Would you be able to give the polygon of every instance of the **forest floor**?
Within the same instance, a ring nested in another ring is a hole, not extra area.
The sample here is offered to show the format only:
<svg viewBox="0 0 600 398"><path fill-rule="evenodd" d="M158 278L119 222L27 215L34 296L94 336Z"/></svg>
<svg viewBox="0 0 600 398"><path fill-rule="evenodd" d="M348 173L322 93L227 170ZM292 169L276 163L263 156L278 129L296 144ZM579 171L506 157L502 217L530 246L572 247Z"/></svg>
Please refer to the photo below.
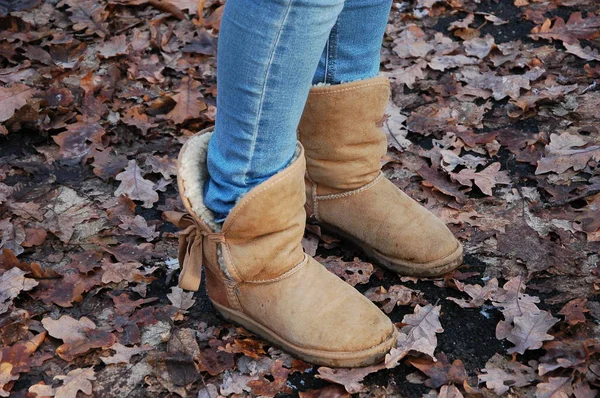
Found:
<svg viewBox="0 0 600 398"><path fill-rule="evenodd" d="M166 211L184 211L177 194L175 161L179 148L193 133L214 123L216 86L215 58L222 0L193 1L185 0L0 0L0 362L0 397L215 397L219 396L382 397L479 397L594 398L600 388L600 106L600 5L594 0L415 0L394 3L382 51L382 72L392 80L393 95L382 126L391 144L382 169L396 185L444 220L465 246L464 266L440 279L403 278L374 266L353 246L309 224L303 243L307 252L380 306L397 324L405 340L380 364L366 368L333 370L301 362L216 316L203 288L193 295L177 286L177 229L163 218ZM425 339L418 344L411 340L417 334Z"/></svg>

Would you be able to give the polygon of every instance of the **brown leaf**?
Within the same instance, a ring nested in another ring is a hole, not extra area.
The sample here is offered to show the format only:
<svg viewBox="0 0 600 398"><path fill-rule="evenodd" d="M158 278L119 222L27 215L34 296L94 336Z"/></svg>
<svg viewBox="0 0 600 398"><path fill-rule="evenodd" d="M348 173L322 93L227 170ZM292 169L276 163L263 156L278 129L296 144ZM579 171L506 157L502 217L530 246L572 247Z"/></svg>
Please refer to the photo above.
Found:
<svg viewBox="0 0 600 398"><path fill-rule="evenodd" d="M553 25L549 18L540 26L534 27L529 35L532 39L537 40L541 38L549 40L559 40L569 44L578 43L578 39L585 39L590 40L600 36L600 17L596 16L592 13L588 13L588 17L584 19L581 12L573 12L566 23L562 18L557 17Z"/></svg>
<svg viewBox="0 0 600 398"><path fill-rule="evenodd" d="M103 5L101 5L95 0L62 0L57 6L67 5L69 6L68 10L70 14L69 17L73 23L72 30L79 31L85 30L84 33L89 34L95 33L102 38L109 34L106 20L108 13Z"/></svg>
<svg viewBox="0 0 600 398"><path fill-rule="evenodd" d="M326 259L317 256L316 260L320 262L331 272L353 286L360 284L368 283L370 278L374 271L372 264L362 261L356 257L350 262L343 262L340 258Z"/></svg>
<svg viewBox="0 0 600 398"><path fill-rule="evenodd" d="M135 346L131 347L127 347L119 343L117 343L108 348L108 349L116 351L114 355L109 357L100 357L101 360L107 365L111 364L128 363L130 362L132 356L140 354L154 348L148 345L144 345L139 347Z"/></svg>
<svg viewBox="0 0 600 398"><path fill-rule="evenodd" d="M7 311L12 304L13 299L17 297L22 291L27 291L32 289L39 284L33 279L25 277L26 272L18 268L13 268L7 271L6 271L0 275L0 315Z"/></svg>
<svg viewBox="0 0 600 398"><path fill-rule="evenodd" d="M118 36L113 36L110 40L103 43L98 47L98 51L99 55L105 58L109 58L114 57L119 55L123 55L128 53L128 48L127 39L125 34L122 34Z"/></svg>
<svg viewBox="0 0 600 398"><path fill-rule="evenodd" d="M187 292L180 288L176 286L171 287L171 291L167 296L168 298L175 307L185 311L192 307L195 303L195 300L193 298L194 292Z"/></svg>
<svg viewBox="0 0 600 398"><path fill-rule="evenodd" d="M497 75L493 72L487 72L483 73L476 67L464 67L457 74L457 79L468 84L470 86L475 88L484 89L492 91L493 98L498 101L508 96L513 99L518 99L520 95L521 89L531 89L530 82L536 80L546 72L543 69L535 68L522 75L505 75L501 76Z"/></svg>
<svg viewBox="0 0 600 398"><path fill-rule="evenodd" d="M136 127L142 131L143 135L148 134L148 130L159 125L156 123L150 123L150 119L148 115L140 111L139 107L133 107L126 109L125 114L121 117L121 121L127 125Z"/></svg>
<svg viewBox="0 0 600 398"><path fill-rule="evenodd" d="M586 298L580 298L569 301L558 313L565 316L565 321L570 325L575 325L581 323L585 323L586 321L585 313L591 311L585 307L587 300Z"/></svg>
<svg viewBox="0 0 600 398"><path fill-rule="evenodd" d="M600 161L600 145L587 146L587 142L579 136L567 133L559 134L551 134L550 138L550 142L545 148L545 156L537 162L538 167L535 172L536 175L552 172L559 173L563 173L571 168L576 171L584 169L590 160Z"/></svg>
<svg viewBox="0 0 600 398"><path fill-rule="evenodd" d="M177 124L181 124L187 120L197 118L200 116L200 112L207 108L205 103L202 99L199 82L189 77L184 77L178 89L178 93L171 98L177 102L176 106L167 115L168 118L172 120Z"/></svg>
<svg viewBox="0 0 600 398"><path fill-rule="evenodd" d="M59 154L61 159L80 159L88 156L95 149L102 148L102 137L107 133L98 123L85 121L81 121L67 126L67 130L51 138L60 146Z"/></svg>
<svg viewBox="0 0 600 398"><path fill-rule="evenodd" d="M464 45L466 54L470 56L474 56L480 59L485 58L490 52L495 45L494 37L489 34L482 38L475 38L466 41L462 44Z"/></svg>
<svg viewBox="0 0 600 398"><path fill-rule="evenodd" d="M486 373L478 375L479 382L485 382L488 389L492 389L495 393L501 396L508 392L511 387L522 387L532 384L536 379L535 369L521 364L515 361L507 361L501 354L495 354L487 363L485 368L481 370Z"/></svg>
<svg viewBox="0 0 600 398"><path fill-rule="evenodd" d="M111 178L113 178L127 166L127 157L123 155L113 155L111 149L108 148L101 151L96 149L93 153L94 161L92 164L94 174L106 181Z"/></svg>
<svg viewBox="0 0 600 398"><path fill-rule="evenodd" d="M47 385L37 384L30 387L28 391L36 394L41 397L53 396L57 398L76 398L79 391L80 391L88 395L92 394L93 388L91 381L96 380L93 366L89 368L81 369L75 369L67 373L67 375L59 375L54 377L54 379L62 380L63 384L57 388L53 388Z"/></svg>
<svg viewBox="0 0 600 398"><path fill-rule="evenodd" d="M318 368L318 375L315 377L322 379L344 386L346 391L351 394L357 393L362 391L366 388L361 382L366 376L385 368L383 364L378 364L360 368L336 368L334 369L322 366Z"/></svg>
<svg viewBox="0 0 600 398"><path fill-rule="evenodd" d="M139 307L140 307L144 304L150 303L158 300L157 296L144 299L134 300L129 299L129 295L127 293L123 293L118 296L114 296L109 291L108 295L110 296L114 303L116 313L120 315L125 315L129 314Z"/></svg>
<svg viewBox="0 0 600 398"><path fill-rule="evenodd" d="M133 200L139 200L143 202L143 207L150 208L159 200L159 196L154 189L154 185L151 181L144 179L141 173L141 169L137 165L136 160L130 160L127 166L123 172L119 173L116 177L121 183L114 194L117 197L122 194L126 195Z"/></svg>
<svg viewBox="0 0 600 398"><path fill-rule="evenodd" d="M449 297L446 299L453 301L462 308L478 308L482 306L486 301L490 300L497 290L498 288L498 281L496 278L492 278L487 282L485 286L477 285L469 285L471 284L464 285L463 290L466 293L471 297L471 301L467 301L463 299L458 299L453 297Z"/></svg>
<svg viewBox="0 0 600 398"><path fill-rule="evenodd" d="M597 49L594 49L588 46L587 45L584 49L578 42L571 44L565 42L563 44L568 52L588 61L600 61L600 54Z"/></svg>
<svg viewBox="0 0 600 398"><path fill-rule="evenodd" d="M453 178L463 185L471 187L473 183L486 195L491 196L493 195L492 188L499 184L505 185L511 183L511 179L506 171L500 171L501 163L499 162L495 162L479 172L471 169L464 169L457 173L449 173Z"/></svg>
<svg viewBox="0 0 600 398"><path fill-rule="evenodd" d="M229 353L219 348L218 344L201 350L198 356L200 369L207 372L212 376L218 375L226 370L231 369L235 366L234 357L234 353Z"/></svg>
<svg viewBox="0 0 600 398"><path fill-rule="evenodd" d="M283 367L283 362L278 359L273 362L271 366L271 374L273 381L262 378L248 382L248 386L252 388L252 393L258 396L273 397L279 393L285 394L289 394L293 391L291 389L287 384L287 380L290 370Z"/></svg>
<svg viewBox="0 0 600 398"><path fill-rule="evenodd" d="M0 351L0 396L6 397L9 396L5 389L9 383L19 378L19 373L28 372L32 366L31 361L31 356L43 342L47 334L46 331L37 335L26 342L19 342L10 347L3 347Z"/></svg>
<svg viewBox="0 0 600 398"><path fill-rule="evenodd" d="M393 43L393 51L401 58L423 58L430 52L434 50L434 46L426 41L426 34L417 25L409 24L403 29Z"/></svg>
<svg viewBox="0 0 600 398"><path fill-rule="evenodd" d="M138 236L147 240L147 241L151 241L158 237L160 233L156 229L156 225L148 226L147 222L141 215L137 215L134 217L124 215L119 217L122 224L118 224L121 229L125 230L127 235Z"/></svg>
<svg viewBox="0 0 600 398"><path fill-rule="evenodd" d="M536 388L535 397L538 398L566 398L570 397L572 393L571 382L572 381L571 377L550 377L547 382L538 384Z"/></svg>
<svg viewBox="0 0 600 398"><path fill-rule="evenodd" d="M444 385L440 390L440 394L439 392L438 398L463 398L463 396L459 389L456 386L452 385Z"/></svg>
<svg viewBox="0 0 600 398"><path fill-rule="evenodd" d="M436 355L437 361L434 362L431 358L425 358L409 359L407 362L418 369L430 378L425 381L425 385L431 388L438 388L443 385L450 383L461 385L465 381L467 380L467 374L463 363L459 358L450 364L446 355L442 353Z"/></svg>
<svg viewBox="0 0 600 398"><path fill-rule="evenodd" d="M139 278L143 276L142 272L137 269L143 265L137 262L119 263L113 263L106 259L102 263L103 274L102 275L102 282L106 284L111 282L115 283L119 283L123 281L132 282L139 280Z"/></svg>
<svg viewBox="0 0 600 398"><path fill-rule="evenodd" d="M15 112L25 105L28 99L34 95L36 91L32 88L22 84L14 84L9 87L0 87L0 124L13 116Z"/></svg>
<svg viewBox="0 0 600 398"><path fill-rule="evenodd" d="M350 398L350 395L346 392L344 388L338 385L331 385L324 388L317 390L299 391L299 397L302 398Z"/></svg>
<svg viewBox="0 0 600 398"><path fill-rule="evenodd" d="M373 302L383 303L382 309L387 313L391 313L396 306L401 306L409 304L417 299L421 292L413 290L402 285L393 285L387 290L383 287L372 287L363 294Z"/></svg>
<svg viewBox="0 0 600 398"><path fill-rule="evenodd" d="M514 318L514 327L506 338L516 346L508 349L508 353L518 353L522 354L529 349L537 349L541 347L544 341L555 339L552 335L547 334L548 330L560 320L554 317L548 312L542 310L539 314L520 316Z"/></svg>
<svg viewBox="0 0 600 398"><path fill-rule="evenodd" d="M255 359L263 356L265 353L263 346L265 344L259 340L251 338L246 338L244 339L234 339L234 344L229 344L229 342L225 348L226 352L237 353L242 353L247 356Z"/></svg>

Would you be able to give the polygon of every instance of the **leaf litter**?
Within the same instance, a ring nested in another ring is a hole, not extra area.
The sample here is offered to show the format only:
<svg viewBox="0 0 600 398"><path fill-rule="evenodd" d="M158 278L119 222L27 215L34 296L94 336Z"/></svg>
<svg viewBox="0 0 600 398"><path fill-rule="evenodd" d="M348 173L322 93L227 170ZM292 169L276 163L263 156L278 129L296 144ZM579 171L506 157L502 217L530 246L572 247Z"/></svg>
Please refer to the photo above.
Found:
<svg viewBox="0 0 600 398"><path fill-rule="evenodd" d="M4 25L0 70L0 334L0 396L219 396L348 396L469 397L474 396L595 397L599 390L600 258L600 139L599 120L600 28L597 5L592 0L424 0L394 3L382 50L382 73L391 79L393 94L382 125L390 143L383 170L393 182L444 220L466 247L465 266L438 279L400 278L370 263L359 250L309 224L303 246L329 269L378 305L397 323L401 338L383 362L360 369L332 369L303 363L215 316L204 290L194 296L176 287L177 234L164 215L170 211L184 211L174 184L177 150L194 132L214 124L216 97L216 43L224 3L220 0L181 1L66 0L53 4L34 1L0 2L0 12Z"/></svg>

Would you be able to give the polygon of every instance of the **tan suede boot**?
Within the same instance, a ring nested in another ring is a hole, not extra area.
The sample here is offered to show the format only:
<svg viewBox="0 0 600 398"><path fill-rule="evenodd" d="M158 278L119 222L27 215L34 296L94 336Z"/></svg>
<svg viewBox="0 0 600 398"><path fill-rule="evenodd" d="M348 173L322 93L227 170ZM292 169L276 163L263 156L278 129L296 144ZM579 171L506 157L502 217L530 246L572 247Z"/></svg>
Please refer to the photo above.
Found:
<svg viewBox="0 0 600 398"><path fill-rule="evenodd" d="M213 213L203 203L203 187L208 175L206 165L207 148L211 132L191 137L181 150L178 163L178 182L181 195L189 215L170 218L184 229L180 238L181 288L196 291L200 285L201 265L205 265L206 285L209 298L224 318L242 326L301 359L317 364L340 367L353 367L371 364L381 359L396 342L397 331L389 319L372 303L353 288L329 272L319 263L304 253L301 244L306 219L304 182L305 162L302 146L298 144L296 157L288 167L247 193L236 205L222 225L214 223Z"/></svg>
<svg viewBox="0 0 600 398"><path fill-rule="evenodd" d="M323 226L355 243L375 262L402 275L419 276L435 276L443 274L461 265L463 252L462 247L442 221L401 191L380 173L380 160L386 154L387 142L385 135L377 125L382 119L390 94L389 82L386 78L377 77L371 79L337 85L312 87L299 127L299 138L305 148L307 163L307 209Z"/></svg>

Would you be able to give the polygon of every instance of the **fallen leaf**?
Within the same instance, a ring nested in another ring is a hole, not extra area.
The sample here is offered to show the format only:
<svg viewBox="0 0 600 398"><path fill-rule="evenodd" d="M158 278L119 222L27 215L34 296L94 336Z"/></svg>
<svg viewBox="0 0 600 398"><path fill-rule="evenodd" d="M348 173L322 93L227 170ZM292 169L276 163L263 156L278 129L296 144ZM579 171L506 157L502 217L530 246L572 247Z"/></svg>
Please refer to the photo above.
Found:
<svg viewBox="0 0 600 398"><path fill-rule="evenodd" d="M407 362L418 369L430 378L423 383L428 387L433 388L438 388L446 384L451 383L462 385L467 379L467 374L463 362L458 359L450 363L444 353L439 353L436 355L437 361L427 358L409 359Z"/></svg>
<svg viewBox="0 0 600 398"><path fill-rule="evenodd" d="M587 322L586 321L585 313L590 311L586 307L587 298L579 298L570 301L557 313L565 316L565 321L570 325L574 325Z"/></svg>
<svg viewBox="0 0 600 398"><path fill-rule="evenodd" d="M414 301L419 296L420 292L413 290L402 285L394 285L387 289L383 287L372 287L363 294L372 301L378 303L383 303L382 308L385 313L391 313L396 306L400 306L407 305Z"/></svg>
<svg viewBox="0 0 600 398"><path fill-rule="evenodd" d="M171 293L167 294L168 298L175 307L185 311L192 307L195 303L195 300L193 298L194 292L186 292L182 289L176 286L171 288Z"/></svg>
<svg viewBox="0 0 600 398"><path fill-rule="evenodd" d="M133 200L139 200L143 202L143 207L150 208L159 200L159 196L154 189L154 185L151 181L144 179L141 173L141 169L137 165L136 160L129 160L128 165L123 172L119 173L115 178L122 182L113 194L117 197L123 194Z"/></svg>
<svg viewBox="0 0 600 398"><path fill-rule="evenodd" d="M33 88L22 84L14 84L9 87L0 87L0 124L13 116L15 112L25 105L27 102L36 92Z"/></svg>
<svg viewBox="0 0 600 398"><path fill-rule="evenodd" d="M106 365L122 363L129 363L132 356L140 354L154 348L148 345L144 345L139 347L135 346L131 347L127 347L119 343L117 343L107 348L115 351L115 354L109 357L99 357Z"/></svg>
<svg viewBox="0 0 600 398"><path fill-rule="evenodd" d="M472 169L464 169L457 173L450 173L453 179L454 179L463 185L470 187L474 184L486 195L491 196L493 195L492 189L497 185L506 185L511 183L511 179L506 171L500 171L501 164L498 162L494 162L484 169L478 172Z"/></svg>
<svg viewBox="0 0 600 398"><path fill-rule="evenodd" d="M33 279L25 277L27 273L18 268L13 268L6 271L0 275L0 315L7 311L12 304L13 299L17 297L22 291L27 291L32 289L39 284Z"/></svg>
<svg viewBox="0 0 600 398"><path fill-rule="evenodd" d="M202 98L199 82L189 77L184 77L178 89L178 93L171 98L176 102L176 106L167 115L167 117L175 122L175 123L180 124L187 120L197 118L200 116L200 112L208 108Z"/></svg>
<svg viewBox="0 0 600 398"><path fill-rule="evenodd" d="M63 384L56 388L38 384L31 386L28 391L36 394L39 396L53 396L57 398L76 398L79 391L80 391L88 395L92 394L93 388L91 381L96 380L95 373L92 366L91 368L79 369L75 369L69 372L65 375L58 375L53 378L55 379L62 380Z"/></svg>
<svg viewBox="0 0 600 398"><path fill-rule="evenodd" d="M350 262L343 261L339 258L327 259L320 257L316 257L316 260L323 264L327 270L338 276L349 284L353 286L360 284L368 283L370 278L374 271L373 265L370 263L362 261L356 257Z"/></svg>
<svg viewBox="0 0 600 398"><path fill-rule="evenodd" d="M479 382L486 382L487 388L493 390L497 395L501 396L508 392L511 387L521 387L529 385L535 381L537 377L534 369L514 361L509 361L499 354L495 354L487 363L485 368L481 371L485 373L478 375Z"/></svg>
<svg viewBox="0 0 600 398"><path fill-rule="evenodd" d="M540 26L534 27L529 35L532 39L537 40L541 38L549 40L559 40L569 44L578 43L578 39L585 39L590 40L600 36L600 17L596 16L592 13L588 13L587 18L583 18L581 12L573 12L566 23L563 18L557 17L552 25L552 20L548 19Z"/></svg>
<svg viewBox="0 0 600 398"><path fill-rule="evenodd" d="M444 385L440 390L440 394L439 392L438 398L463 398L463 396L460 391L456 386L452 385Z"/></svg>
<svg viewBox="0 0 600 398"><path fill-rule="evenodd" d="M360 382L368 375L384 368L384 364L378 364L365 367L357 368L337 368L333 369L328 367L322 366L318 368L318 375L315 377L322 379L338 384L342 385L348 393L353 394L363 391L366 387Z"/></svg>
<svg viewBox="0 0 600 398"><path fill-rule="evenodd" d="M536 388L535 397L538 398L568 398L572 394L571 381L572 379L569 377L550 377L547 382L538 384Z"/></svg>
<svg viewBox="0 0 600 398"><path fill-rule="evenodd" d="M508 353L518 353L522 354L529 349L537 349L541 347L544 341L555 339L552 335L547 334L550 328L560 320L553 317L549 312L541 311L540 313L533 315L528 314L524 316L519 316L514 318L514 327L506 338L516 346L508 349Z"/></svg>

